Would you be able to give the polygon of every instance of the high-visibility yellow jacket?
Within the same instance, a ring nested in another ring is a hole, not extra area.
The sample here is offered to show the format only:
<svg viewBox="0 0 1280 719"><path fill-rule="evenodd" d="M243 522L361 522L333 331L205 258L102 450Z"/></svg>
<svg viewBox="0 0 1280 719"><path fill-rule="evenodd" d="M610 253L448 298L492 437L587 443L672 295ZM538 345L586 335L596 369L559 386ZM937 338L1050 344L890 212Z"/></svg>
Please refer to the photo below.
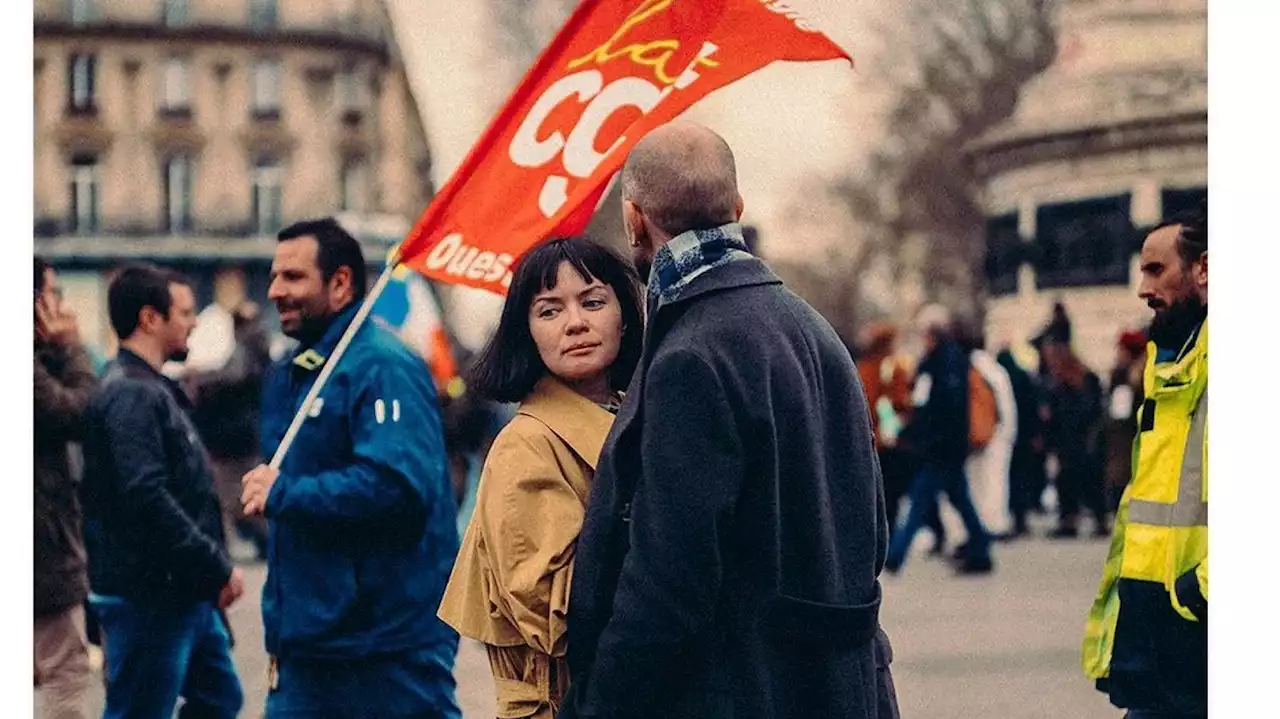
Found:
<svg viewBox="0 0 1280 719"><path fill-rule="evenodd" d="M1155 345L1149 346L1144 378L1146 399L1138 415L1139 431L1133 447L1133 477L1121 500L1101 584L1089 615L1083 647L1083 669L1121 707L1187 713L1203 710L1207 690L1208 502L1207 428L1208 424L1208 325L1206 321L1173 361L1159 362Z"/></svg>

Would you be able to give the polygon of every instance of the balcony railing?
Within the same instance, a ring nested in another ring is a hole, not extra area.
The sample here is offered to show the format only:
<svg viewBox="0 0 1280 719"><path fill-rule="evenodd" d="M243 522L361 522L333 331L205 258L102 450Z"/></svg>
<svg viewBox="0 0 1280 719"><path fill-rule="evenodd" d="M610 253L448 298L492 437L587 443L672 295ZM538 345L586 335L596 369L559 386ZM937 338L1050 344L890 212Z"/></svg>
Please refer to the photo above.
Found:
<svg viewBox="0 0 1280 719"><path fill-rule="evenodd" d="M112 18L109 5L103 7L97 18L87 23L74 23L65 3L56 3L52 7L47 4L37 7L34 19L34 35L38 39L43 36L108 37L137 40L172 38L201 41L313 45L326 45L336 50L373 52L386 55L389 37L388 30L378 17L336 17L321 15L302 21L284 20L273 25L254 24L247 12L240 18L218 18L204 17L194 12L189 15L185 24L169 27L160 13L150 20Z"/></svg>

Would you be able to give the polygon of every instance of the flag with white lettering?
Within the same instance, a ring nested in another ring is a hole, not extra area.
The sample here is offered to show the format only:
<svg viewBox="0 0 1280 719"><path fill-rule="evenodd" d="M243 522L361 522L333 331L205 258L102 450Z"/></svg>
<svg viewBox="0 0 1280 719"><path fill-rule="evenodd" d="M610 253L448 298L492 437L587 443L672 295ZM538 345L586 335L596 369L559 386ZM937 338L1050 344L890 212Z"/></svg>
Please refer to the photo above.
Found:
<svg viewBox="0 0 1280 719"><path fill-rule="evenodd" d="M401 245L401 261L431 278L505 293L511 279L511 269L522 254L547 237L580 233L588 223L610 178L620 167L631 147L650 130L671 120L705 95L776 61L817 61L851 57L781 0L584 0L538 59L446 185L434 199Z"/></svg>

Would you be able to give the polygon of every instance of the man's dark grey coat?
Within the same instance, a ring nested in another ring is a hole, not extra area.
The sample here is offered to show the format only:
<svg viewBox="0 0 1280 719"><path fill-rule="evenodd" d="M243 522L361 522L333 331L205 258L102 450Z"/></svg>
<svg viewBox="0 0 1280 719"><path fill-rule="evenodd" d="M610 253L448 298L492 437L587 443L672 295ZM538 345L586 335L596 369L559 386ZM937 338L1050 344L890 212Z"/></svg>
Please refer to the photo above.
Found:
<svg viewBox="0 0 1280 719"><path fill-rule="evenodd" d="M573 686L560 717L816 718L896 716L888 641L878 627L879 583L888 537L880 472L874 452L867 405L855 365L831 326L753 257L714 268L697 277L650 317L642 361L602 454L577 552L569 615L569 657Z"/></svg>

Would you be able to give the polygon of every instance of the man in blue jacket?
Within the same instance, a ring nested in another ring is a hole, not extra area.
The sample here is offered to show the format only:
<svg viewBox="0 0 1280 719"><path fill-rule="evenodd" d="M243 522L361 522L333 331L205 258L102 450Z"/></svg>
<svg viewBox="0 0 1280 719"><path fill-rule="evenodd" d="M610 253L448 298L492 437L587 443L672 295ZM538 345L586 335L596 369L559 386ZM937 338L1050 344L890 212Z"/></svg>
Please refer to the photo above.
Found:
<svg viewBox="0 0 1280 719"><path fill-rule="evenodd" d="M264 634L271 670L267 717L280 717L459 717L452 674L458 636L435 616L459 544L435 390L427 366L388 331L372 323L361 326L313 405L279 472L263 464L245 475L243 499L246 514L263 513L269 522L268 575L263 592ZM365 261L359 244L331 218L298 223L280 232L268 295L278 308L283 332L301 343L297 352L277 365L264 383L261 431L264 456L274 455L297 409L355 315L366 289Z"/></svg>

